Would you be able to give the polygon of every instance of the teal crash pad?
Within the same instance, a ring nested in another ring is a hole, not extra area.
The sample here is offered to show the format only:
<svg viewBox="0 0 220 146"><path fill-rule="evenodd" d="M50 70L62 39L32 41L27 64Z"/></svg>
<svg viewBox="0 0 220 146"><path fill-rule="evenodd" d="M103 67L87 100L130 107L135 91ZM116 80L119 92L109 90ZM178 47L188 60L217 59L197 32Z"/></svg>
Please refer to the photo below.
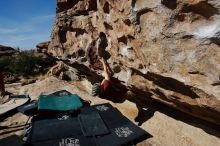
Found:
<svg viewBox="0 0 220 146"><path fill-rule="evenodd" d="M40 95L39 98L38 105L38 109L39 111L43 110L54 111L64 111L75 110L81 107L82 107L82 103L79 96L77 94L73 94L71 95L58 96L52 95Z"/></svg>

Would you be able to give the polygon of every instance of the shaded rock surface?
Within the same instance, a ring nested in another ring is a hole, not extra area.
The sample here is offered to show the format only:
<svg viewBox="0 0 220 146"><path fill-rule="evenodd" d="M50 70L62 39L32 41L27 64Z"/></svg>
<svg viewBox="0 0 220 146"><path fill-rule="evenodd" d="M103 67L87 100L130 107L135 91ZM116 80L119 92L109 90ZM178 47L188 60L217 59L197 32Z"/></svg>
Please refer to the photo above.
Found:
<svg viewBox="0 0 220 146"><path fill-rule="evenodd" d="M137 98L130 98L126 99L123 103L114 103L110 101L103 99L91 97L90 92L91 88L91 84L88 80L74 81L71 85L67 82L54 77L50 77L44 80L38 81L33 84L22 86L20 84L16 84L6 85L6 89L11 92L15 94L19 93L22 94L29 94L32 99L37 99L40 94L49 94L56 91L64 89L72 93L76 93L85 100L91 101L92 106L94 104L104 103L108 102L118 109L129 119L138 125L152 135L152 137L136 145L139 146L152 146L150 145L163 146L165 145L170 146L187 146L185 145L198 146L211 145L215 146L220 145L220 141L219 139L220 135L219 131L219 127L204 121L198 119L178 111L172 109L168 107L161 104L155 103L150 100L141 100L141 97ZM1 129L0 130L0 138L6 137L6 136L14 134L20 135L22 133L24 125L28 117L25 116L19 113L7 118L0 122Z"/></svg>
<svg viewBox="0 0 220 146"><path fill-rule="evenodd" d="M100 1L88 0L57 0L57 10L56 21L53 27L48 52L53 55L62 58L70 58L89 67L96 72L99 72L100 66L97 55L102 56L107 59L113 69L116 77L125 83L130 89L139 93L147 98L153 98L187 113L215 123L220 125L220 86L212 83L219 82L220 70L220 18L220 4L219 0L211 0L207 1L201 0L116 0L104 0Z"/></svg>

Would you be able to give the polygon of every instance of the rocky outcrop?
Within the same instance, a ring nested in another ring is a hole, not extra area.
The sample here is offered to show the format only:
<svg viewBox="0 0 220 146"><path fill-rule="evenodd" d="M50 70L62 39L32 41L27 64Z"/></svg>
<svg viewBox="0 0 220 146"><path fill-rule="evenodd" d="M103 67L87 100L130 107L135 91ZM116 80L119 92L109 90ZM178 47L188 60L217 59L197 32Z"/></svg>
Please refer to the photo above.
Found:
<svg viewBox="0 0 220 146"><path fill-rule="evenodd" d="M59 77L59 79L66 80L68 81L79 80L80 78L78 70L74 68L69 66L63 62L61 61L60 61L48 71L47 74L48 77L53 76Z"/></svg>
<svg viewBox="0 0 220 146"><path fill-rule="evenodd" d="M129 88L138 94L145 95L145 98L152 98L192 115L215 123L220 125L220 87L218 83L220 74L220 20L219 22L220 2L217 0L211 0L207 1L201 0L116 0L104 0L100 1L88 0L57 0L57 12L56 21L53 28L51 36L51 41L49 45L48 52L58 57L65 58L70 58L79 64L83 64L97 73L102 69L98 60L98 56L103 56L109 63L115 73L114 76L123 81Z"/></svg>
<svg viewBox="0 0 220 146"><path fill-rule="evenodd" d="M11 47L7 46L0 45L0 57L3 56L11 56L19 53L18 52L18 51Z"/></svg>
<svg viewBox="0 0 220 146"><path fill-rule="evenodd" d="M36 45L37 51L37 52L42 53L46 53L48 49L48 44L49 46L50 41L45 41L47 42L42 42Z"/></svg>
<svg viewBox="0 0 220 146"><path fill-rule="evenodd" d="M47 73L48 78L50 76L59 76L61 72L67 70L68 66L67 66L61 61L59 62L54 66L51 68L50 69Z"/></svg>

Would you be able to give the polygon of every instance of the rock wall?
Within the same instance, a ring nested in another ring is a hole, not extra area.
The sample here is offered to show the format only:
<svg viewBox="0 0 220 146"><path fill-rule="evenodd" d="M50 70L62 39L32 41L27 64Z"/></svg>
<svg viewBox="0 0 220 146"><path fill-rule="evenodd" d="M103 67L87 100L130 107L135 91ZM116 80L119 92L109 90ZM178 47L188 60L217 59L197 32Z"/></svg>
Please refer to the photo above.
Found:
<svg viewBox="0 0 220 146"><path fill-rule="evenodd" d="M97 73L101 70L97 55L102 56L107 59L114 72L114 76L123 81L131 90L148 98L152 98L195 116L215 123L220 125L220 23L220 0L121 0L57 0L57 10L56 21L53 27L48 52L55 56L63 58L70 58L78 63L88 66Z"/></svg>

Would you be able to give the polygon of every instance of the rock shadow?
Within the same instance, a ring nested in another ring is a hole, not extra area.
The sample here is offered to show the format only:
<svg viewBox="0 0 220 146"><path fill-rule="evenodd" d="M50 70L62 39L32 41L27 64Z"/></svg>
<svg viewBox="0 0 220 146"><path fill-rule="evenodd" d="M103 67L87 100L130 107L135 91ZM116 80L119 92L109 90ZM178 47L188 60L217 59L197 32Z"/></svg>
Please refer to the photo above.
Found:
<svg viewBox="0 0 220 146"><path fill-rule="evenodd" d="M108 30L113 30L113 26L109 24L106 22L104 22L104 27Z"/></svg>
<svg viewBox="0 0 220 146"><path fill-rule="evenodd" d="M215 86L219 86L220 85L220 81L213 83L210 85Z"/></svg>
<svg viewBox="0 0 220 146"><path fill-rule="evenodd" d="M205 1L201 1L203 2L200 2L194 5L184 6L183 7L181 11L181 12L186 13L192 12L196 14L198 14L205 17L206 19L207 17L207 19L216 14L220 14L219 13L218 9L214 7L210 4Z"/></svg>
<svg viewBox="0 0 220 146"><path fill-rule="evenodd" d="M59 38L61 43L65 43L67 40L67 35L66 37L67 31L74 32L75 32L75 37L77 37L86 33L88 33L85 29L77 28L67 27L63 27L59 29L58 34Z"/></svg>
<svg viewBox="0 0 220 146"><path fill-rule="evenodd" d="M163 103L152 102L151 105L151 107L155 109L155 110L165 114L175 119L183 122L193 126L199 128L203 129L206 133L216 136L220 138L220 126L216 124L211 123L209 122L195 117L187 114L181 111L177 110L162 104Z"/></svg>
<svg viewBox="0 0 220 146"><path fill-rule="evenodd" d="M132 92L136 93L132 96L127 98L128 101L135 103L138 109L138 115L135 119L136 123L137 121L139 126L140 125L148 120L153 116L156 111L158 111L168 116L181 121L188 124L202 129L206 132L210 134L215 136L220 137L220 126L218 125L190 115L179 110L171 107L152 98L153 95L155 94L161 98L166 100L169 101L169 100L165 94L158 89L146 91L146 92L141 91L136 88L132 86L131 85ZM190 89L190 86L183 84L183 83L172 78L166 77L153 73L149 73L145 75L140 72L139 73L147 79L150 80L162 88L173 91L192 97L192 95L197 97L199 96ZM183 91L176 89L178 87L181 89L187 89L187 90L183 92ZM181 104L177 106L185 106ZM166 83L171 83L171 85L167 85L168 84ZM165 87L166 85L169 87Z"/></svg>
<svg viewBox="0 0 220 146"><path fill-rule="evenodd" d="M71 8L79 2L81 0L77 0L71 1L73 0L68 0L65 2L59 2L57 3L57 7L56 11L57 13L62 11L67 10Z"/></svg>
<svg viewBox="0 0 220 146"><path fill-rule="evenodd" d="M6 118L7 120L7 118L12 116L18 112L16 107L15 109L13 109L5 113L0 116L0 122L4 121Z"/></svg>
<svg viewBox="0 0 220 146"><path fill-rule="evenodd" d="M140 126L145 122L147 121L154 116L155 110L153 108L147 107L145 106L147 105L142 105L142 107L139 103L139 105L137 105L138 110L138 114L135 119L135 122L138 122L138 126Z"/></svg>
<svg viewBox="0 0 220 146"><path fill-rule="evenodd" d="M219 46L220 48L220 38L215 37L217 38L214 37L209 39L211 40L210 41L215 44Z"/></svg>
<svg viewBox="0 0 220 146"><path fill-rule="evenodd" d="M152 73L149 72L147 75L149 80L153 81L155 84L167 90L168 90L180 93L181 94L188 96L192 98L199 98L199 97L192 89L191 90L192 86L186 85L184 83L177 80L173 78L169 77L165 77L158 74Z"/></svg>
<svg viewBox="0 0 220 146"><path fill-rule="evenodd" d="M178 121L181 121L192 126L203 129L206 133L213 135L219 138L220 138L220 126L212 123L195 117L187 114L177 109L175 109L169 106L159 102L154 99L150 98L150 97L143 94L141 95L133 95L133 96L128 98L127 100L134 103L137 106L138 110L138 114L135 120L138 124L140 126L145 122L152 118L153 117L155 112L159 112L164 114Z"/></svg>
<svg viewBox="0 0 220 146"><path fill-rule="evenodd" d="M103 9L104 13L109 14L110 12L110 7L108 2L106 2L103 7Z"/></svg>
<svg viewBox="0 0 220 146"><path fill-rule="evenodd" d="M144 14L150 12L152 12L152 10L146 7L147 8L143 8L137 11L136 12L136 18L137 24L140 24L140 17Z"/></svg>
<svg viewBox="0 0 220 146"><path fill-rule="evenodd" d="M161 0L161 3L167 7L168 8L174 10L172 9L176 9L177 5L177 0Z"/></svg>
<svg viewBox="0 0 220 146"><path fill-rule="evenodd" d="M164 89L172 91L177 92L186 96L188 96L194 99L200 97L191 89L194 87L187 85L186 85L182 82L179 81L175 79L170 77L166 77L155 73L149 72L147 74L143 74L139 71L138 70L134 70L135 74L136 72L137 74L142 76L148 80L152 81L154 84Z"/></svg>

